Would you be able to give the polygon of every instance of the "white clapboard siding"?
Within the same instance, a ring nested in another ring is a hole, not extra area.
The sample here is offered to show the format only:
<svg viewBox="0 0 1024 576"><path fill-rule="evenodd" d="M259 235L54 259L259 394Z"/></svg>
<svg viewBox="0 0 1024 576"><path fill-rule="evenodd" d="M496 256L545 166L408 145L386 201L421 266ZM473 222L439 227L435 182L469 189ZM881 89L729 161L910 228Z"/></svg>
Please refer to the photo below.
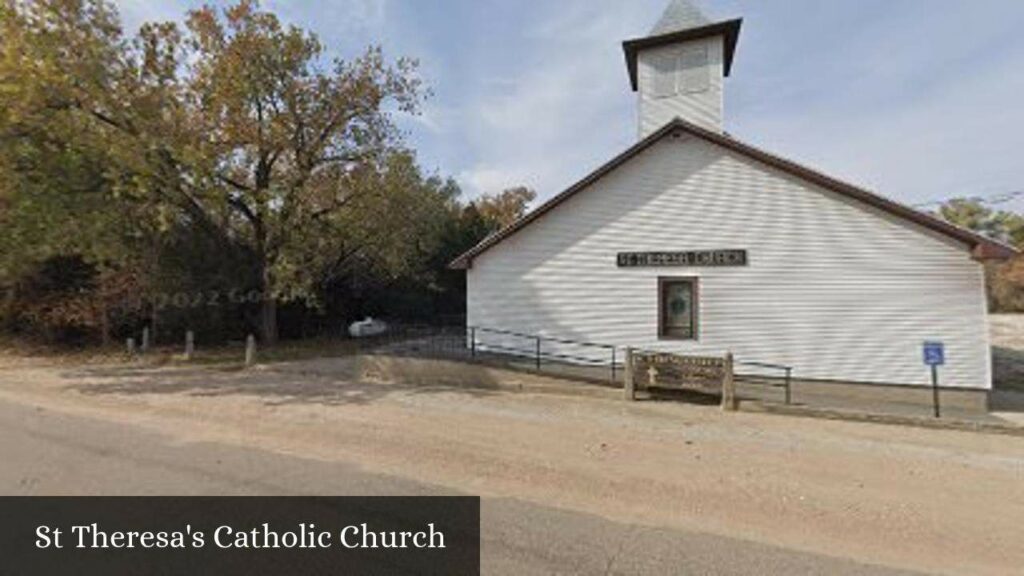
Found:
<svg viewBox="0 0 1024 576"><path fill-rule="evenodd" d="M731 350L739 360L793 365L796 377L861 382L918 385L929 383L929 372L921 363L923 340L945 341L949 365L942 370L943 385L987 389L991 384L983 271L964 245L705 141L686 136L663 140L473 260L468 276L468 320L469 324L593 342L694 354L721 354ZM700 342L658 341L658 276L699 276ZM615 261L618 252L707 250L747 249L751 263L745 268L618 269Z"/></svg>
<svg viewBox="0 0 1024 576"><path fill-rule="evenodd" d="M678 117L713 131L721 132L723 113L724 55L723 38L719 36L690 42L643 50L638 57L639 107L639 123L641 139L656 131L672 120ZM683 50L707 49L707 68L704 72L708 79L706 90L695 92L683 91L671 97L657 98L655 89L656 77L661 74L655 65L655 61L660 58L678 56Z"/></svg>

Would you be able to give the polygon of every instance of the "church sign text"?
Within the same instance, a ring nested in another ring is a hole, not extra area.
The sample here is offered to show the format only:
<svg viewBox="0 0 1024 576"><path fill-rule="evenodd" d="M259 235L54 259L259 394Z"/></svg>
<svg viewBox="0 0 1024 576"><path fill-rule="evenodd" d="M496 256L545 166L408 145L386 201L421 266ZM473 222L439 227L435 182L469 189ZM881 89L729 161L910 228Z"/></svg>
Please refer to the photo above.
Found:
<svg viewBox="0 0 1024 576"><path fill-rule="evenodd" d="M619 253L617 258L618 268L665 267L737 267L748 266L747 250L713 250L709 251L661 252L629 252Z"/></svg>

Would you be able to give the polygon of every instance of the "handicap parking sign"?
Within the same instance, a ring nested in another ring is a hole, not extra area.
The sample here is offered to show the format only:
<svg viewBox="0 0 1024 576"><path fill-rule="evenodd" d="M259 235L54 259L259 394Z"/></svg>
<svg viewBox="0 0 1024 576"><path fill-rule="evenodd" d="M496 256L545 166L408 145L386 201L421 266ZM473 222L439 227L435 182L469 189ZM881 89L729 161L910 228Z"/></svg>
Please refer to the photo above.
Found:
<svg viewBox="0 0 1024 576"><path fill-rule="evenodd" d="M928 366L943 366L945 363L944 344L941 342L925 342L923 348L924 364Z"/></svg>

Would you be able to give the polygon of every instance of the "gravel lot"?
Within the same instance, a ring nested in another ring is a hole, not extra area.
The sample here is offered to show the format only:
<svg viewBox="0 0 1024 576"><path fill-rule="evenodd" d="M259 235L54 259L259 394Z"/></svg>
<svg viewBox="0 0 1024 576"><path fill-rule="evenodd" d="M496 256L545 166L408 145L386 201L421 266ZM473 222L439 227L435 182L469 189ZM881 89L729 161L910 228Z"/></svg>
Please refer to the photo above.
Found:
<svg viewBox="0 0 1024 576"><path fill-rule="evenodd" d="M641 526L695 531L897 568L949 574L1010 574L1024 566L1024 553L1019 534L1024 522L1024 438L750 414L724 414L714 407L649 402L630 404L609 398L512 391L490 387L405 386L384 380L366 381L350 376L333 378L276 370L232 371L203 368L150 368L143 366L56 367L23 362L0 367L0 399L170 435L182 442L242 445L287 455L352 465L358 470L416 480L490 498L508 498Z"/></svg>

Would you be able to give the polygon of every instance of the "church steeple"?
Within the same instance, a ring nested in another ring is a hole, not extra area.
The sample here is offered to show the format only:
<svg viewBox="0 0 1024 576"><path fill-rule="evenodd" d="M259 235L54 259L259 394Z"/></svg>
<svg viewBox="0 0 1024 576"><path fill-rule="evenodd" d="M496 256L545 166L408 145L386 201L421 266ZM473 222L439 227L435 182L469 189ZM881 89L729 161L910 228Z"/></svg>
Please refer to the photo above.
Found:
<svg viewBox="0 0 1024 576"><path fill-rule="evenodd" d="M742 21L738 19L714 22L707 18L691 0L672 0L649 36L624 42L624 48L633 90L639 93L639 134L641 139L677 117L719 133L723 127L723 99L724 78L729 76Z"/></svg>
<svg viewBox="0 0 1024 576"><path fill-rule="evenodd" d="M649 36L657 36L708 25L712 23L700 10L697 6L688 0L672 0L659 21L651 31Z"/></svg>

